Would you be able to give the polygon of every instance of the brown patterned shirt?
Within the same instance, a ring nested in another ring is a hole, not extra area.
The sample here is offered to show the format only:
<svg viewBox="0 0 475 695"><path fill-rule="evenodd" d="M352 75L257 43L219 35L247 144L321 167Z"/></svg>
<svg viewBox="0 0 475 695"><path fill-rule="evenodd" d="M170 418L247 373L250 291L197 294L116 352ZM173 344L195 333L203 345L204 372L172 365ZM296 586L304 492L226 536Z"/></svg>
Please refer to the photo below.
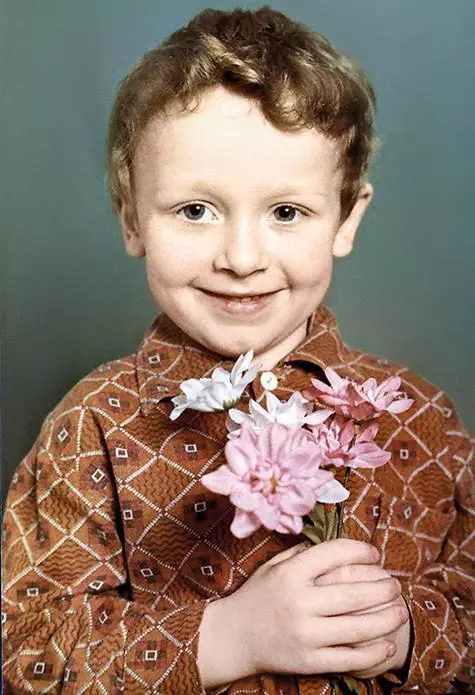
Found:
<svg viewBox="0 0 475 695"><path fill-rule="evenodd" d="M233 593L265 560L302 539L261 529L242 541L228 531L233 514L228 498L211 493L200 482L200 476L221 466L226 438L225 414L187 411L175 422L170 421L171 399L184 379L208 375L218 364L230 370L231 364L194 343L163 315L158 318L136 354L105 364L80 381L47 417L36 443L15 472L4 513L3 577L4 680L7 693L56 693L196 695L203 692L196 659L200 622L206 602ZM313 318L307 339L273 370L279 381L274 393L282 398L309 385L309 373L331 365L339 374L361 381L373 375L379 381L397 373L405 391L416 403L403 415L384 414L379 420L378 444L393 454L389 463L378 469L358 469L351 472L344 519L346 536L372 543L380 549L383 566L400 579L410 610L413 628L413 647L405 684L390 676L359 682L360 693L404 692L445 693L470 681L469 645L473 604L473 476L470 441L446 395L406 368L344 346L330 311L321 307ZM263 674L228 685L229 694L305 695L344 692L344 686L328 677L293 677ZM259 376L251 386L253 397L263 397Z"/></svg>

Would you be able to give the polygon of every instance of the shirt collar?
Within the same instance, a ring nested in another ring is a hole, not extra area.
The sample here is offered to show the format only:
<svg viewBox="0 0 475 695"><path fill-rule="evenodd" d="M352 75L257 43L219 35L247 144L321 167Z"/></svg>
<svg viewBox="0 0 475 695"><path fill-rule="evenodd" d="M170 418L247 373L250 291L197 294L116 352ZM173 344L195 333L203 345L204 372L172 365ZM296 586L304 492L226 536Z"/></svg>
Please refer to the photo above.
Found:
<svg viewBox="0 0 475 695"><path fill-rule="evenodd" d="M219 366L230 371L235 361L221 356L208 350L192 339L170 320L165 314L160 314L146 334L136 354L136 368L139 390L139 396L142 412L146 417L163 399L179 395L180 391L180 384L187 379L209 377L215 368ZM321 306L310 318L307 336L302 343L282 360L276 368L293 362L306 363L322 368L343 363L346 349L342 341L334 315L325 307Z"/></svg>

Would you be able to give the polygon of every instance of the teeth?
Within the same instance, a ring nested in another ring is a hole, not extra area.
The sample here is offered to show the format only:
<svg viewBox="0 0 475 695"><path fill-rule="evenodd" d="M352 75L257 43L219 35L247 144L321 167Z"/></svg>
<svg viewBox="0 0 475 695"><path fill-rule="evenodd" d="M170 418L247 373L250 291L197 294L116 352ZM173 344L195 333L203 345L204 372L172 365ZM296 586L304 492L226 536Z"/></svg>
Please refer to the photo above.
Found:
<svg viewBox="0 0 475 695"><path fill-rule="evenodd" d="M230 302L241 303L246 303L258 300L267 295L263 294L244 296L236 296L223 294L212 292L206 292L209 294L213 295L222 299Z"/></svg>
<svg viewBox="0 0 475 695"><path fill-rule="evenodd" d="M241 297L230 297L229 299L232 301L243 303L249 302L257 299L261 297L263 295L253 295L255 296Z"/></svg>

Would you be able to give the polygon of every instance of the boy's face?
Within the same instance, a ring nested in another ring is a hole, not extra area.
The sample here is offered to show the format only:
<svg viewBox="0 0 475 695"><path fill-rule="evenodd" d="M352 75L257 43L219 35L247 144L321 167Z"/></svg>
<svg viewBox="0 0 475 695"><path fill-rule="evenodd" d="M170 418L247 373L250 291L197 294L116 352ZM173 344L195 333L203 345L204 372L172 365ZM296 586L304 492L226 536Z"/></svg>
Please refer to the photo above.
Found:
<svg viewBox="0 0 475 695"><path fill-rule="evenodd" d="M234 357L252 348L265 368L270 369L305 338L307 319L322 300L330 284L334 256L346 256L351 250L358 224L371 197L372 188L367 184L349 217L340 225L340 197L342 173L338 166L338 147L316 130L284 132L271 125L253 103L220 87L205 94L197 110L152 120L142 134L134 161L135 216L124 207L121 217L126 247L131 256L145 256L149 286L158 305L186 333L213 352Z"/></svg>

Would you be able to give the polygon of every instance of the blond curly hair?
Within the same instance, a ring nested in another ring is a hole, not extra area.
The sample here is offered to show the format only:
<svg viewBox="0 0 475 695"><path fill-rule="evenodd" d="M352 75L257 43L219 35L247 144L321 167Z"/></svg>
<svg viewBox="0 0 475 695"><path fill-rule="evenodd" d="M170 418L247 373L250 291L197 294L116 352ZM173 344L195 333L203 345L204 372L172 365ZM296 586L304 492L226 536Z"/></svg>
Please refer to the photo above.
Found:
<svg viewBox="0 0 475 695"><path fill-rule="evenodd" d="M173 108L194 109L204 91L219 85L256 101L268 121L278 128L285 130L315 128L340 144L340 164L344 174L341 195L342 218L346 217L352 209L365 178L377 141L374 132L375 95L372 87L362 70L329 43L325 37L290 19L280 12L265 6L255 11L238 9L229 12L212 9L206 9L156 47L149 51L120 84L109 122L108 151L108 180L114 208L118 212L124 203L133 203L133 161L138 139L150 119Z"/></svg>

